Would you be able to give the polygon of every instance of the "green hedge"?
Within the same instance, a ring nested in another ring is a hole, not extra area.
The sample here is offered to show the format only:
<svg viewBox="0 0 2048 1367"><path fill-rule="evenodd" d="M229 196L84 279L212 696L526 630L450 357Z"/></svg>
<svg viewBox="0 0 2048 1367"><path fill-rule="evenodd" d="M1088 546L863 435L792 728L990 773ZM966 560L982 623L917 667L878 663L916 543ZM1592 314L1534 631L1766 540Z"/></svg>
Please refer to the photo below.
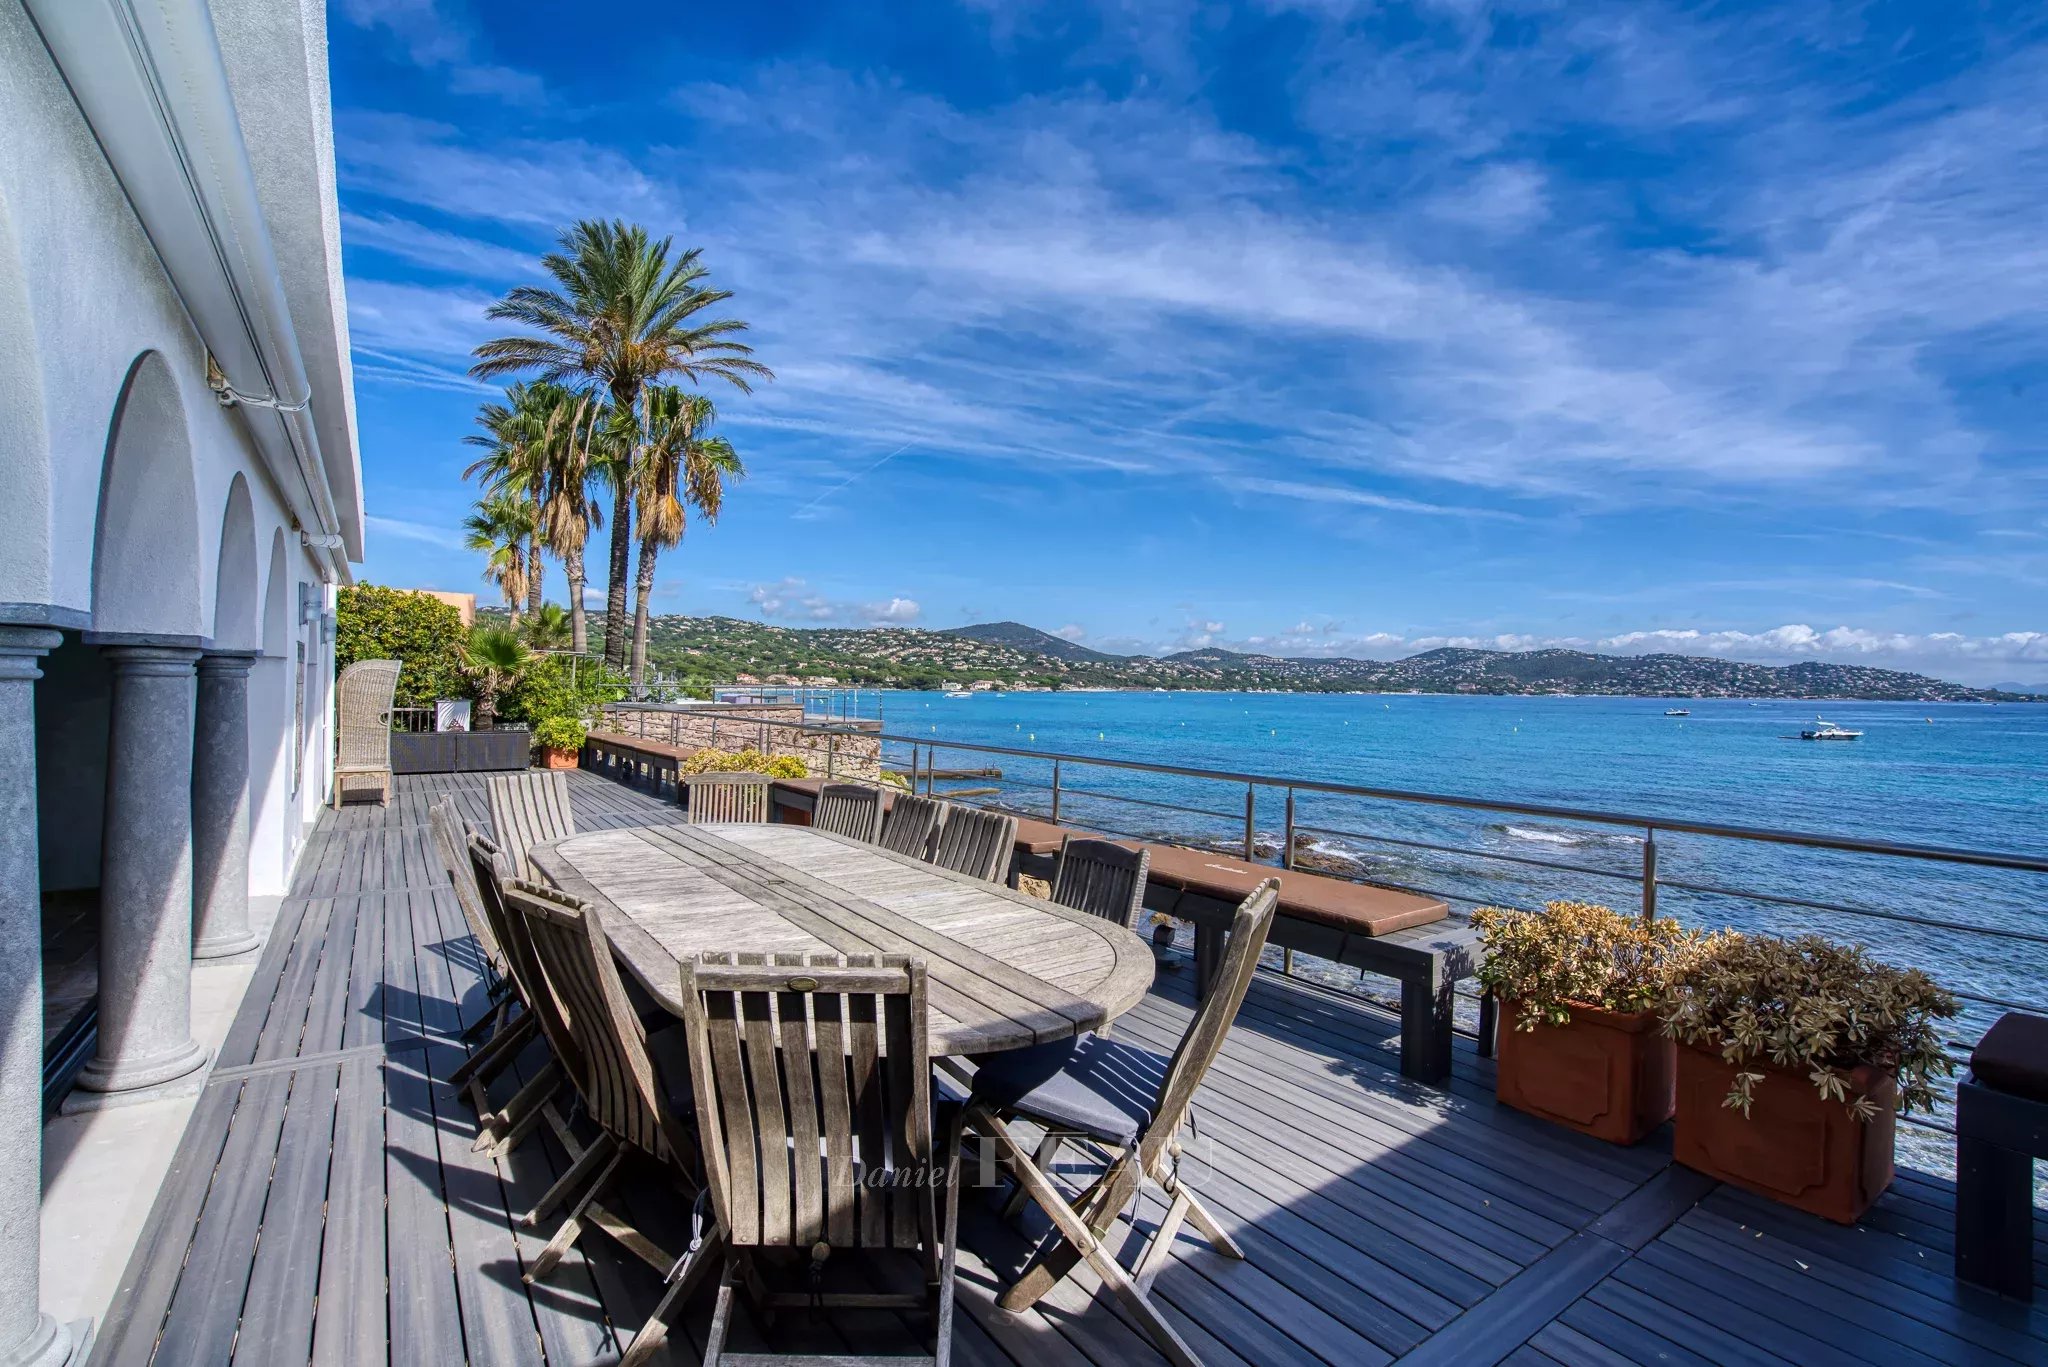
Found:
<svg viewBox="0 0 2048 1367"><path fill-rule="evenodd" d="M342 588L338 593L336 639L336 671L362 659L398 659L402 664L394 703L401 707L430 707L439 699L472 698L474 689L459 667L460 651L467 634L456 607L420 593L368 584Z"/></svg>

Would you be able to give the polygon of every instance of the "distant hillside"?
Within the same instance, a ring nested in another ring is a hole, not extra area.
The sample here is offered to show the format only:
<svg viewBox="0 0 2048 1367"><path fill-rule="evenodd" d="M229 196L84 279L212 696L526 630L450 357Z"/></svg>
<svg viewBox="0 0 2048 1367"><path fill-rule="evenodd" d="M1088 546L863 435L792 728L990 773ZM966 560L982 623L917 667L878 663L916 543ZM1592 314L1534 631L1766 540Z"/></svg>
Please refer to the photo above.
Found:
<svg viewBox="0 0 2048 1367"><path fill-rule="evenodd" d="M1396 661L1248 654L1216 649L1190 650L1163 657L1109 655L1011 621L941 631L901 627L797 628L730 618L661 616L650 623L650 651L658 672L670 680L697 685L739 682L916 687L958 685L1309 691L1636 695L1640 696L1959 701L2013 699L2014 692L1974 688L1910 673L1820 662L1775 667L1714 658L1673 655L1612 656L1573 650L1505 651L1441 648Z"/></svg>
<svg viewBox="0 0 2048 1367"><path fill-rule="evenodd" d="M941 633L1046 656L1072 663L1118 663L1130 658L1100 652L1053 634L1012 621L1004 621L947 629Z"/></svg>

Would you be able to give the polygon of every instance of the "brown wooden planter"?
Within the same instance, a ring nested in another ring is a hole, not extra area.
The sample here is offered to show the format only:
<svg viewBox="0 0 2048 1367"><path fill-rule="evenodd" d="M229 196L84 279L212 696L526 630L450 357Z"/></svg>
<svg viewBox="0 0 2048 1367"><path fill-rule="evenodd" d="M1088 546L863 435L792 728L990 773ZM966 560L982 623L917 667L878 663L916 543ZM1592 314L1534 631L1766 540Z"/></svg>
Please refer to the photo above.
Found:
<svg viewBox="0 0 2048 1367"><path fill-rule="evenodd" d="M1823 1098L1806 1075L1761 1060L1732 1066L1715 1050L1683 1044L1677 1050L1678 1082L1673 1156L1688 1167L1760 1195L1843 1224L1853 1224L1892 1183L1897 1091L1893 1077L1863 1066L1851 1073L1852 1096L1868 1094L1880 1104L1876 1119L1859 1122L1842 1102ZM1740 1071L1760 1072L1750 1116L1722 1104Z"/></svg>
<svg viewBox="0 0 2048 1367"><path fill-rule="evenodd" d="M541 753L542 767L549 770L571 770L579 767L580 752L572 749L543 749Z"/></svg>
<svg viewBox="0 0 2048 1367"><path fill-rule="evenodd" d="M1660 1020L1653 1012L1617 1013L1586 1005L1573 1005L1570 1025L1539 1024L1532 1032L1516 1031L1517 1004L1504 999L1500 1004L1496 1091L1499 1101L1553 1123L1617 1144L1635 1144L1672 1115L1674 1091L1673 1042L1660 1033Z"/></svg>

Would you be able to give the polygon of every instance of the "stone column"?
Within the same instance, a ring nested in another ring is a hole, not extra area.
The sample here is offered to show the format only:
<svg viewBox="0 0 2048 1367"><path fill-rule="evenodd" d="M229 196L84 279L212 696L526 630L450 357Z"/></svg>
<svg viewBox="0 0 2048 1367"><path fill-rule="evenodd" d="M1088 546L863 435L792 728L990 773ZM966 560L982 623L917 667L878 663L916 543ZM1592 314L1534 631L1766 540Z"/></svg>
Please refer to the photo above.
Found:
<svg viewBox="0 0 2048 1367"><path fill-rule="evenodd" d="M0 1366L49 1367L68 1361L74 1345L70 1332L39 1309L41 1106L43 1002L34 701L33 682L41 677L35 661L62 642L58 632L0 625Z"/></svg>
<svg viewBox="0 0 2048 1367"><path fill-rule="evenodd" d="M98 1045L96 1055L83 1069L66 1111L169 1093L179 1082L193 1082L209 1055L191 1036L192 812L196 648L119 644L101 647L112 668L111 715L102 857L99 963Z"/></svg>
<svg viewBox="0 0 2048 1367"><path fill-rule="evenodd" d="M193 956L199 960L242 953L262 943L249 922L250 768L248 717L249 674L256 652L209 652L199 660L192 784L192 820L194 869Z"/></svg>

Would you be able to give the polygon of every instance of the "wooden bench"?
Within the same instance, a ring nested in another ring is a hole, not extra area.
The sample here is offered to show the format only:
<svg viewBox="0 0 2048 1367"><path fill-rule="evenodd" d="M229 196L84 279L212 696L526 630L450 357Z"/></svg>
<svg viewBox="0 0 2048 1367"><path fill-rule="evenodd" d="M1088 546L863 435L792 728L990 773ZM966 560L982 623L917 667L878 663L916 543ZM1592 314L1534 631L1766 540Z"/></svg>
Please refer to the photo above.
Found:
<svg viewBox="0 0 2048 1367"><path fill-rule="evenodd" d="M1221 963L1226 933L1237 905L1267 876L1281 878L1280 905L1268 943L1397 980L1401 993L1401 1072L1416 1080L1438 1084L1449 1074L1452 1056L1454 987L1475 975L1484 956L1474 928L1452 918L1441 900L1298 870L1283 871L1228 855L1152 843L1145 908L1188 921L1194 928L1197 993L1206 996ZM1019 874L1050 880L1063 838L1096 833L1020 816L1013 855L1012 884ZM777 818L807 821L822 779L777 781L774 792ZM1480 1054L1491 1055L1495 1024L1494 1002L1481 999Z"/></svg>
<svg viewBox="0 0 2048 1367"><path fill-rule="evenodd" d="M588 732L579 760L581 767L630 786L641 788L658 797L678 796L682 762L691 752L679 747L622 733L594 729Z"/></svg>

